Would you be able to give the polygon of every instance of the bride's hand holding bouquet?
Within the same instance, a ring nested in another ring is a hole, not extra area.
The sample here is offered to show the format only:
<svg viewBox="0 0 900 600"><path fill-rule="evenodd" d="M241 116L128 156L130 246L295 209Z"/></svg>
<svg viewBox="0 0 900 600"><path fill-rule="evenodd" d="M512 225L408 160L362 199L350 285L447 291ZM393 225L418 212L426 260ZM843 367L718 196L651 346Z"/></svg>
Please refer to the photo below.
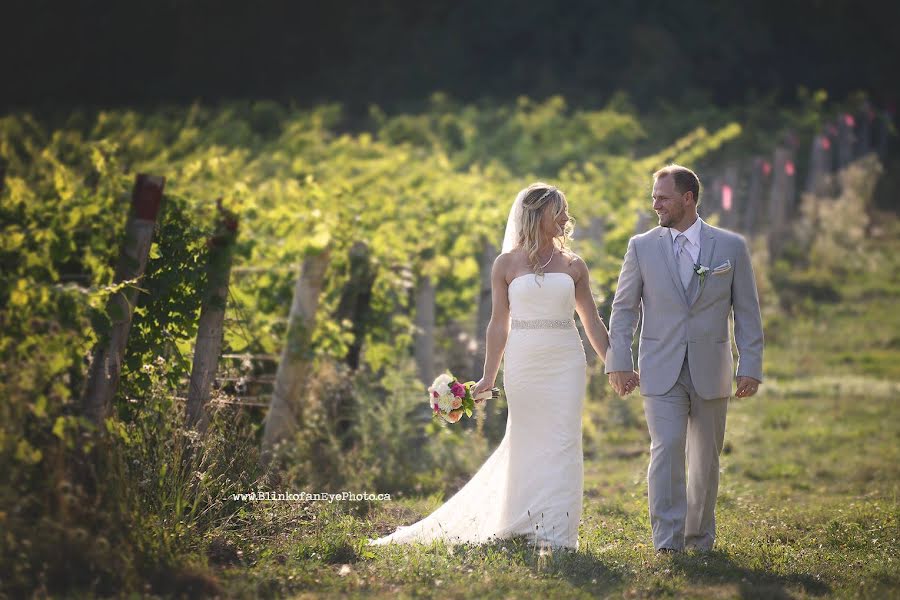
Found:
<svg viewBox="0 0 900 600"><path fill-rule="evenodd" d="M482 379L477 383L473 381L461 383L451 373L446 373L437 377L428 389L429 401L434 413L450 423L456 423L465 414L468 418L473 414L475 404L499 397L499 388L492 387Z"/></svg>
<svg viewBox="0 0 900 600"><path fill-rule="evenodd" d="M493 386L493 382L487 381L484 377L472 386L472 393L477 402L481 402L488 398L493 399L498 398L499 388Z"/></svg>

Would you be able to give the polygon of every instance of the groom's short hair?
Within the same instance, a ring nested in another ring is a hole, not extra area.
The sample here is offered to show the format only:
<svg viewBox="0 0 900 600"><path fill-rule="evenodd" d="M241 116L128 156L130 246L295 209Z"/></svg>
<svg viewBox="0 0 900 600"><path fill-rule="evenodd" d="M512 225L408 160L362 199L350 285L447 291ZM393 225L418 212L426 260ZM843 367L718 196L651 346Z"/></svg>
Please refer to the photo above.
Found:
<svg viewBox="0 0 900 600"><path fill-rule="evenodd" d="M654 180L667 176L672 176L674 180L676 189L682 194L691 191L695 200L696 205L700 206L700 181L698 176L691 170L683 166L675 164L671 164L654 173Z"/></svg>

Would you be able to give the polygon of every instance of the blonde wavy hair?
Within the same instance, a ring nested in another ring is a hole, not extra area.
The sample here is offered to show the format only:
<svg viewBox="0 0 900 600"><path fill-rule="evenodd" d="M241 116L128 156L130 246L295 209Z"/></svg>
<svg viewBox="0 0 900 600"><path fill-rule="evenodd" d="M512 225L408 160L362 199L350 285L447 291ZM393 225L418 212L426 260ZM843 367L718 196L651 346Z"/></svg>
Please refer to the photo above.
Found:
<svg viewBox="0 0 900 600"><path fill-rule="evenodd" d="M542 241L541 236L540 224L545 211L550 210L554 221L565 211L566 199L564 193L554 186L541 182L535 182L523 190L522 212L518 226L518 236L515 247L524 249L533 272L538 275L543 275L543 269L538 258L538 250ZM570 217L561 235L554 236L552 240L555 247L562 253L568 253L568 243L572 238L574 227L574 219Z"/></svg>

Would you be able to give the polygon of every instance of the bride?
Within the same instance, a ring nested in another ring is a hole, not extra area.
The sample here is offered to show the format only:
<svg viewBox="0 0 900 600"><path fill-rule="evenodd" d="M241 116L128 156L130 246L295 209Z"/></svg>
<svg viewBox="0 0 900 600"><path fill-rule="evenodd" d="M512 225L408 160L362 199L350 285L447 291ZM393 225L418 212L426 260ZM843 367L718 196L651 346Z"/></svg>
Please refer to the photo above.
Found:
<svg viewBox="0 0 900 600"><path fill-rule="evenodd" d="M504 438L492 454L464 487L426 518L368 543L375 545L441 540L447 543L481 543L523 534L534 545L577 549L583 496L582 407L586 378L585 352L572 313L577 310L590 344L605 363L609 333L600 318L590 288L589 270L583 260L567 248L573 228L563 191L539 181L519 192L510 213L502 250L492 268L492 316L487 329L484 374L473 390L474 395L493 388L505 350L503 383L508 403L508 418ZM635 372L627 385L627 392L635 389L639 381Z"/></svg>

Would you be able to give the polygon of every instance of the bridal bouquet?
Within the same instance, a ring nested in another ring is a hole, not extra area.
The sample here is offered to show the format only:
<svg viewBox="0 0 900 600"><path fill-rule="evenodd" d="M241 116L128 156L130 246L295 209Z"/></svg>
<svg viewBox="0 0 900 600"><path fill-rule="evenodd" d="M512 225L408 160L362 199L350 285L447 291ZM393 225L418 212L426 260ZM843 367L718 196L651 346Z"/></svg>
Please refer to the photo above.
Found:
<svg viewBox="0 0 900 600"><path fill-rule="evenodd" d="M470 418L476 402L480 403L488 399L495 399L499 397L499 388L494 388L483 392L476 397L471 393L477 382L471 381L462 384L452 374L446 373L437 377L428 389L429 401L435 415L440 415L446 422L455 423L460 420L463 414Z"/></svg>

